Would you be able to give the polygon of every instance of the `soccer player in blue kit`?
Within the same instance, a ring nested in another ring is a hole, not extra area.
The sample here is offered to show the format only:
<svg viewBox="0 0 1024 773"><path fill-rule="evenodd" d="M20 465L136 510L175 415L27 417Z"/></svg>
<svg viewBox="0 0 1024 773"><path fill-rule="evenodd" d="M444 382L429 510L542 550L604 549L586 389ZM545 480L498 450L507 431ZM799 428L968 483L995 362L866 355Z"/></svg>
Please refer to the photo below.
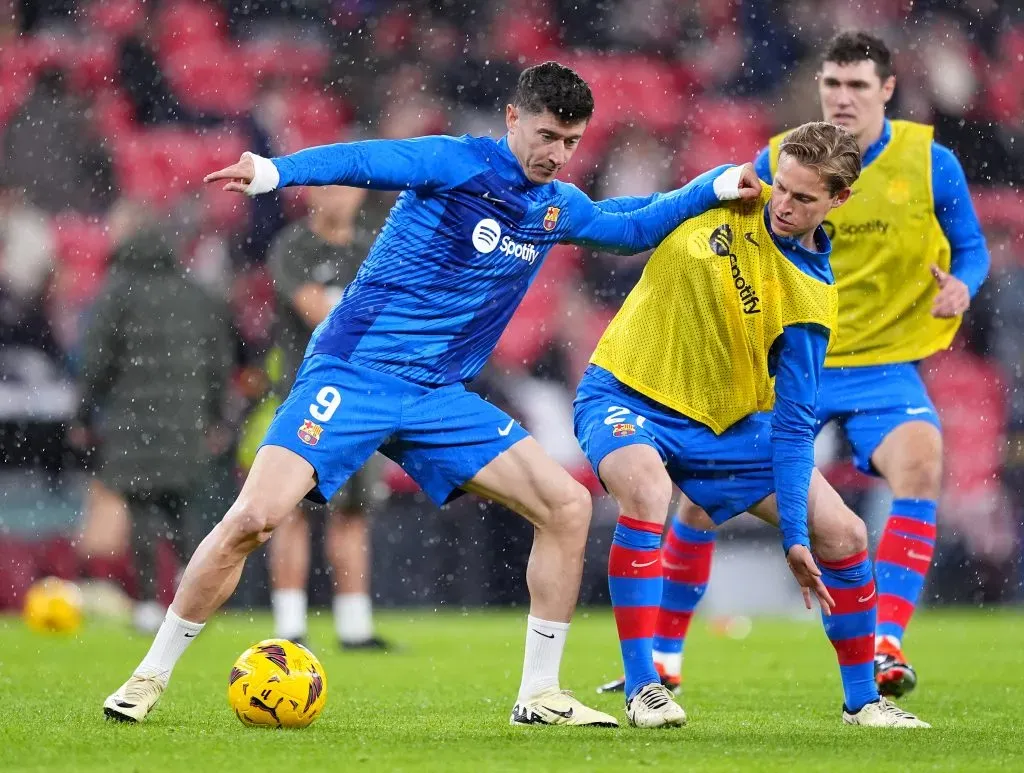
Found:
<svg viewBox="0 0 1024 773"><path fill-rule="evenodd" d="M107 718L140 722L158 701L181 654L236 587L245 559L304 498L325 502L378 449L400 464L439 505L467 490L502 504L530 520L536 531L526 574L531 600L522 683L511 717L512 724L617 726L615 718L587 707L559 686L559 666L579 587L591 508L588 492L563 469L512 418L463 386L480 371L553 244L566 241L629 254L652 248L684 220L717 204L716 184L725 167L706 173L680 190L642 200L613 200L597 205L575 187L554 179L576 150L594 108L590 88L575 72L552 61L524 70L506 112L507 135L501 139L439 136L396 141L376 140L311 148L283 158L267 159L247 153L236 164L208 175L206 182L226 180L225 190L255 195L291 185L341 185L403 191L361 269L330 314L314 331L294 386L272 422L238 498L193 555L165 619L147 655L128 681L103 703ZM752 166L728 178L758 184Z"/></svg>

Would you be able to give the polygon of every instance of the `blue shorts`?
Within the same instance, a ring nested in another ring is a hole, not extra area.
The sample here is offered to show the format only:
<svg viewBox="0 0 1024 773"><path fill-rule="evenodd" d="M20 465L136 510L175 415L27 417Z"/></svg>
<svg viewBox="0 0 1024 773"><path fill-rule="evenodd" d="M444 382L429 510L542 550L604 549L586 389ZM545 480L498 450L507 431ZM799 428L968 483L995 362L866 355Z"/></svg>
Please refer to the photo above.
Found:
<svg viewBox="0 0 1024 773"><path fill-rule="evenodd" d="M822 370L816 408L818 431L829 421L836 420L852 447L856 468L868 474L877 475L871 464L871 456L890 432L902 424L914 421L925 421L942 430L937 413L914 363L901 363L888 365L838 368L826 368Z"/></svg>
<svg viewBox="0 0 1024 773"><path fill-rule="evenodd" d="M595 473L605 456L619 448L639 443L651 446L660 454L670 478L689 499L704 509L717 525L745 511L775 491L769 412L752 414L718 435L705 425L664 406L616 380L607 370L591 365L581 381L574 404L575 434Z"/></svg>
<svg viewBox="0 0 1024 773"><path fill-rule="evenodd" d="M277 411L261 445L281 446L294 452L313 465L318 483L305 498L324 503L378 450L398 463L436 503L442 504L463 493L458 489L501 453L527 436L527 432L505 413L459 383L436 388L423 386L370 369L356 366L329 355L317 354L305 358L291 391Z"/></svg>

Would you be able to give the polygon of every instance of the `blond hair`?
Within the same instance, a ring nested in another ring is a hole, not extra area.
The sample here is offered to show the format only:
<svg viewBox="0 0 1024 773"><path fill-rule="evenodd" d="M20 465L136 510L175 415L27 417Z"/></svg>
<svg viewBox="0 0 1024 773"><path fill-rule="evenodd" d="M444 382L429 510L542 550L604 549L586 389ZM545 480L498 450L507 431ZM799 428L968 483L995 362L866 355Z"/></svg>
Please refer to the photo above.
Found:
<svg viewBox="0 0 1024 773"><path fill-rule="evenodd" d="M814 168L825 183L831 197L855 183L861 172L861 154L854 136L842 127L822 121L807 122L791 131L783 139L780 148L780 156L785 153L802 165Z"/></svg>

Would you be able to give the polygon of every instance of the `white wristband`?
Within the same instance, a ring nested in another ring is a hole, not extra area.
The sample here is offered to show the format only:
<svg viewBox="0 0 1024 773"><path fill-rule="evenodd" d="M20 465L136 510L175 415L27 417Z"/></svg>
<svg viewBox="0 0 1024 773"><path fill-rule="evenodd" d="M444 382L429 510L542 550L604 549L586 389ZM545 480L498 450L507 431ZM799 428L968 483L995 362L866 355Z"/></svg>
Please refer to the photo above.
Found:
<svg viewBox="0 0 1024 773"><path fill-rule="evenodd" d="M242 155L249 157L254 165L254 177L245 190L245 194L251 197L264 193L270 192L276 189L280 181L280 175L276 167L271 160L247 151Z"/></svg>
<svg viewBox="0 0 1024 773"><path fill-rule="evenodd" d="M742 166L734 166L721 173L713 182L713 189L718 200L722 201L740 199L739 184L742 171Z"/></svg>

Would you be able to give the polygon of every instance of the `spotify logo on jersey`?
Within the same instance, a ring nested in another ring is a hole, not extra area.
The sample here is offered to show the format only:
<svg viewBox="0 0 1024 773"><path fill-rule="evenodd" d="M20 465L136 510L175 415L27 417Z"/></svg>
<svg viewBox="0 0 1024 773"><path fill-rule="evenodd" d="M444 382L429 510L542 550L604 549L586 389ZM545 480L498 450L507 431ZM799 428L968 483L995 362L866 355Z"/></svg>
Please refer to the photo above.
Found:
<svg viewBox="0 0 1024 773"><path fill-rule="evenodd" d="M497 247L502 233L500 225L493 219L487 218L478 222L473 231L472 236L472 242L475 249L481 253L490 253Z"/></svg>

